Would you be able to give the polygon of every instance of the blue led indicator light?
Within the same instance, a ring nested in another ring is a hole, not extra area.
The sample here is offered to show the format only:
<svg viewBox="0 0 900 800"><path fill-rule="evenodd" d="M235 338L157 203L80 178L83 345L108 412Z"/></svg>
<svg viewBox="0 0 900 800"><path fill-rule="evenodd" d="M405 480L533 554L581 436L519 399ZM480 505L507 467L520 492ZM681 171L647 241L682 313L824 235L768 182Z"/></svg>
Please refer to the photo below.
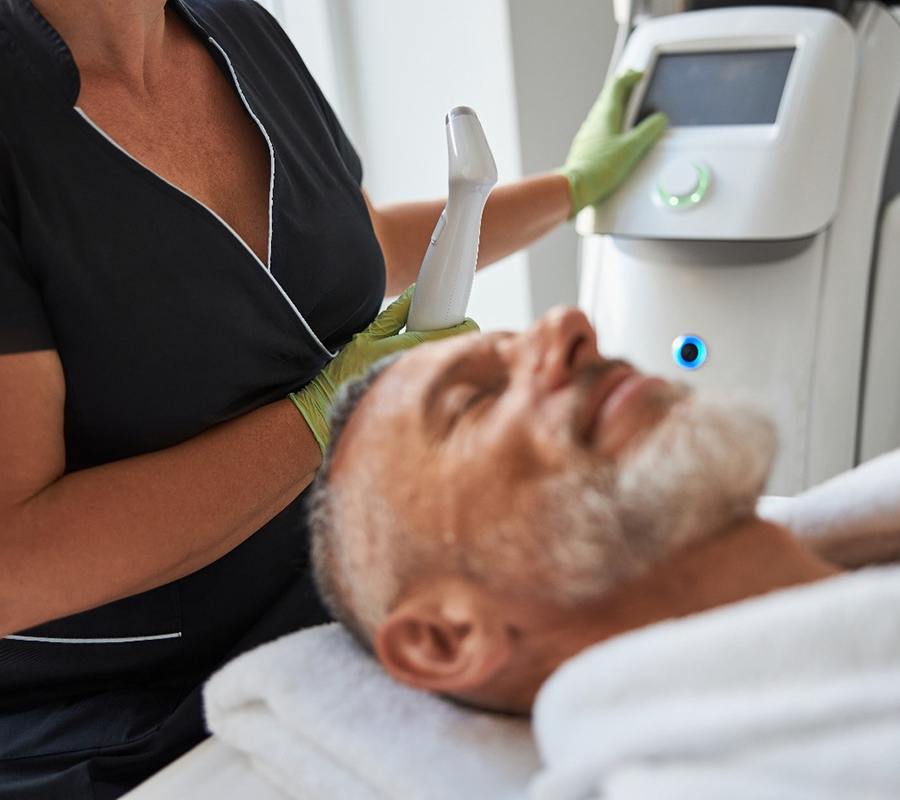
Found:
<svg viewBox="0 0 900 800"><path fill-rule="evenodd" d="M672 353L676 364L684 369L691 370L699 369L707 359L708 352L706 344L700 337L693 335L683 335L676 338L672 344Z"/></svg>

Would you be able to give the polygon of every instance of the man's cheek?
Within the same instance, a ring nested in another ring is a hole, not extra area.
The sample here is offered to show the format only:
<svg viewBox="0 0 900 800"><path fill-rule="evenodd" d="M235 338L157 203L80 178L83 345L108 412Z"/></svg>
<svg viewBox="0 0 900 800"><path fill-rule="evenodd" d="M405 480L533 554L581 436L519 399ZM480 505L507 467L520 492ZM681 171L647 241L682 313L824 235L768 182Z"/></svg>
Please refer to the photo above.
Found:
<svg viewBox="0 0 900 800"><path fill-rule="evenodd" d="M533 462L541 465L545 471L555 472L570 465L576 443L574 439L573 423L570 414L563 414L561 409L548 408L535 415L529 422L527 433L522 438L521 454L529 453Z"/></svg>

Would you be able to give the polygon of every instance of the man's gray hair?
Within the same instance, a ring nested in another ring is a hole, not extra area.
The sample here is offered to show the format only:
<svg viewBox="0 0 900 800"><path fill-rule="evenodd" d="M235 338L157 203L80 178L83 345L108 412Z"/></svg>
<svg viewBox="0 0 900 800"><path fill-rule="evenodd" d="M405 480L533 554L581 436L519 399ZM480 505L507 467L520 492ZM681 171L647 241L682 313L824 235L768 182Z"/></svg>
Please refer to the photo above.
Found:
<svg viewBox="0 0 900 800"><path fill-rule="evenodd" d="M312 561L316 586L325 605L335 618L346 626L366 649L371 649L370 639L362 622L357 614L350 596L350 590L339 566L338 550L343 545L336 515L335 500L331 485L331 473L334 457L349 422L361 402L378 378L401 357L402 353L397 353L379 360L362 375L345 383L340 389L330 412L330 439L316 477L311 487L307 506L311 536Z"/></svg>

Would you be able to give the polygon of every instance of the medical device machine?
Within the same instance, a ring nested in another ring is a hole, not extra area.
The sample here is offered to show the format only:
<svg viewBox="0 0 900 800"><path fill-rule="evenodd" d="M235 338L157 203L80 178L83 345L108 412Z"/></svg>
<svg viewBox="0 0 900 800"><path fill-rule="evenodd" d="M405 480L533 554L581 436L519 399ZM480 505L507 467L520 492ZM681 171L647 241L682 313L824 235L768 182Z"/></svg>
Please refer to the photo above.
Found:
<svg viewBox="0 0 900 800"><path fill-rule="evenodd" d="M819 9L780 4L764 6L677 2L676 14L638 16L629 2L616 2L617 17L627 28L615 72L631 68L646 72L627 110L626 127L659 110L668 113L671 127L622 189L600 207L584 211L577 221L582 240L580 304L596 324L604 353L628 358L646 371L745 396L766 408L776 422L781 446L768 491L789 495L900 444L900 43L900 19L881 2L819 3Z"/></svg>
<svg viewBox="0 0 900 800"><path fill-rule="evenodd" d="M464 321L473 282L477 259L482 213L487 197L497 181L497 171L493 156L477 116L471 108L459 106L450 110L445 119L449 162L449 188L447 204L438 220L420 268L407 325L409 330L433 330L452 326Z"/></svg>

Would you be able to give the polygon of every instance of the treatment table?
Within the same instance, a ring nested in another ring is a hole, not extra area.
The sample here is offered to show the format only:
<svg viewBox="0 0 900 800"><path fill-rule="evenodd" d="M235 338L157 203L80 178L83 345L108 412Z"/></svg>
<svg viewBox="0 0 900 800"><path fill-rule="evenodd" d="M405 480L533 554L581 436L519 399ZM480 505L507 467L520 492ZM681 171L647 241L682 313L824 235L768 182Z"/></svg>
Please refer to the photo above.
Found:
<svg viewBox="0 0 900 800"><path fill-rule="evenodd" d="M288 800L290 799L273 784L253 770L248 759L242 754L216 738L211 737L195 747L125 796L122 800L180 800L185 797L194 800Z"/></svg>

